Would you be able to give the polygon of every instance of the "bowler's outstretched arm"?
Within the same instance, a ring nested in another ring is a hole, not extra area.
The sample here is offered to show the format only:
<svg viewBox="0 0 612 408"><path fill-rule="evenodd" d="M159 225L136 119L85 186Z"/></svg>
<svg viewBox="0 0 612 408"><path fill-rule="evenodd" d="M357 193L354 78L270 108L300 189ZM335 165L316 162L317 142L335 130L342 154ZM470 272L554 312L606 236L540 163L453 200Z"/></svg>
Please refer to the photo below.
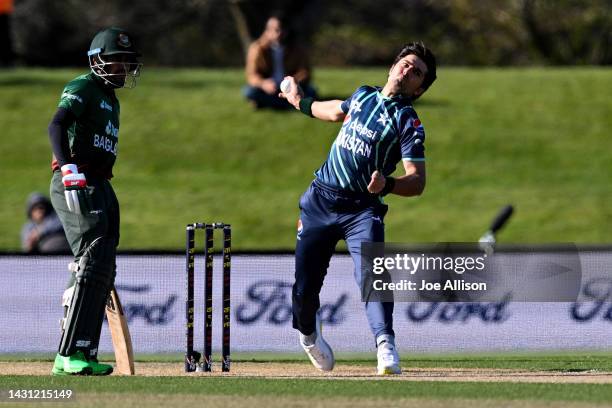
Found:
<svg viewBox="0 0 612 408"><path fill-rule="evenodd" d="M346 115L341 108L342 100L330 100L326 101L314 101L311 106L312 113L313 117L326 121L335 122L339 122L343 121Z"/></svg>
<svg viewBox="0 0 612 408"><path fill-rule="evenodd" d="M309 104L311 112L310 112L313 117L326 121L335 122L339 122L343 121L346 115L341 108L342 100L329 100L327 101L314 101ZM301 110L300 103L304 98L301 90L293 77L288 76L284 79L290 81L290 92L287 93L281 92L279 96L286 99L290 103L298 110Z"/></svg>

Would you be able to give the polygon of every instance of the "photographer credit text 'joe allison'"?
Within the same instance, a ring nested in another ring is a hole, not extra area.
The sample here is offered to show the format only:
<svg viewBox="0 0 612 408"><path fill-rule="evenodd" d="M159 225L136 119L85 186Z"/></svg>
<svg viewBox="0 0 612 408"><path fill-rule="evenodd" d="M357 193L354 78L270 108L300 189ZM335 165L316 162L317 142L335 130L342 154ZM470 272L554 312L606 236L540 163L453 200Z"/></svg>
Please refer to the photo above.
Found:
<svg viewBox="0 0 612 408"><path fill-rule="evenodd" d="M391 257L374 257L372 263L372 272L376 275L380 275L387 271L399 271L413 276L419 271L436 271L453 272L460 275L467 271L484 271L487 254L477 257L457 257L427 256L423 254L417 257L406 254L397 254ZM441 290L464 291L487 291L487 284L483 282L467 282L462 279L447 279L443 282L434 282L423 279L417 280L401 279L395 282L386 282L382 279L373 279L372 288L377 291L437 291Z"/></svg>

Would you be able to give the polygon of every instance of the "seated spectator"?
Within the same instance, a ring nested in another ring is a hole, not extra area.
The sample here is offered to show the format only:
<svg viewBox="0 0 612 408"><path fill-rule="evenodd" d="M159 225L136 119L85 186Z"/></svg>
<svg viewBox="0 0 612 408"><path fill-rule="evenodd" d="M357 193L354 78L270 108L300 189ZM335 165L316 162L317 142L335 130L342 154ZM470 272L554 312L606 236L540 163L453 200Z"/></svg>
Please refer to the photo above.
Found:
<svg viewBox="0 0 612 408"><path fill-rule="evenodd" d="M29 220L22 228L21 237L21 242L23 251L29 253L39 253L70 252L70 248L60 221L51 204L50 200L46 197L39 193L32 193L29 197L26 204L26 213Z"/></svg>
<svg viewBox="0 0 612 408"><path fill-rule="evenodd" d="M278 97L280 84L286 75L293 76L303 90L306 96L316 97L316 92L310 85L311 72L306 52L302 49L292 44L286 31L281 16L273 15L267 21L265 30L257 40L252 43L248 51L246 67L246 73L247 85L244 89L244 93L247 99L257 108L289 109L293 107L284 99Z"/></svg>

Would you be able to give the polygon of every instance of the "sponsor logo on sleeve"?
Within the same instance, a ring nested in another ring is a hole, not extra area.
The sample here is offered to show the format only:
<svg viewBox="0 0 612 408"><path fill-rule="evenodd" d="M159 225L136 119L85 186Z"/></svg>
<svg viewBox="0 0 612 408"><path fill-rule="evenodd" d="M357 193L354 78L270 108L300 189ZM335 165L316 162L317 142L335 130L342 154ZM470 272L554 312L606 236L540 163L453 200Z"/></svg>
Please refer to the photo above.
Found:
<svg viewBox="0 0 612 408"><path fill-rule="evenodd" d="M422 134L424 133L424 129L422 123L418 118L413 118L415 119L410 119L410 124L409 122L410 127L414 128L416 134L417 133Z"/></svg>
<svg viewBox="0 0 612 408"><path fill-rule="evenodd" d="M106 100L101 100L100 107L101 109L110 111L111 112L113 111L112 106L105 101Z"/></svg>
<svg viewBox="0 0 612 408"><path fill-rule="evenodd" d="M74 100L78 101L79 103L83 103L83 99L77 95L65 92L61 94L61 99L65 99Z"/></svg>
<svg viewBox="0 0 612 408"><path fill-rule="evenodd" d="M417 118L411 118L409 121L409 127L413 128L414 130L413 135L416 136L420 136L424 135L424 128L421 121Z"/></svg>

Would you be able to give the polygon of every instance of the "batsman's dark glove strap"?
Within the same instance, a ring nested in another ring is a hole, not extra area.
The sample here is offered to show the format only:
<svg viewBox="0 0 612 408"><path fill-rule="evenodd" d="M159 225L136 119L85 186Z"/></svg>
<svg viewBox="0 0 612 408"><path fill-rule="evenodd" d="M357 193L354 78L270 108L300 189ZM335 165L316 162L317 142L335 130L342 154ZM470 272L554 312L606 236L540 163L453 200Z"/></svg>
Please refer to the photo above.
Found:
<svg viewBox="0 0 612 408"><path fill-rule="evenodd" d="M300 111L305 114L311 117L315 117L312 114L312 105L314 101L315 100L311 97L307 97L309 98L302 98L299 103Z"/></svg>
<svg viewBox="0 0 612 408"><path fill-rule="evenodd" d="M396 180L395 179L395 178L388 176L390 177L386 177L386 183L380 194L383 196L385 196L391 192L394 189Z"/></svg>

